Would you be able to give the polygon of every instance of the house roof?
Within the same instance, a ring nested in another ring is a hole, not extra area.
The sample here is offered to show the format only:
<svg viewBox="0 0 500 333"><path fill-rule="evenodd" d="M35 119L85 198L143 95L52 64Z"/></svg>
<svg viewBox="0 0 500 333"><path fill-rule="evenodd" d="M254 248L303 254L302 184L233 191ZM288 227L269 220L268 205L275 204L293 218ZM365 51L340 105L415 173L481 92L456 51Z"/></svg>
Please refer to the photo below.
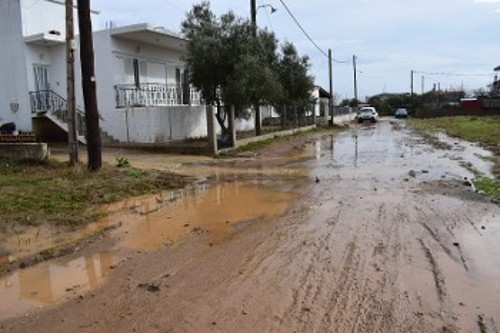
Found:
<svg viewBox="0 0 500 333"><path fill-rule="evenodd" d="M160 27L153 27L152 25L145 23L137 24L115 28L112 28L110 34L114 37L147 44L183 51L185 48L186 40L179 35Z"/></svg>
<svg viewBox="0 0 500 333"><path fill-rule="evenodd" d="M319 97L322 98L326 98L330 99L331 97L330 93L321 87L318 86L319 90Z"/></svg>

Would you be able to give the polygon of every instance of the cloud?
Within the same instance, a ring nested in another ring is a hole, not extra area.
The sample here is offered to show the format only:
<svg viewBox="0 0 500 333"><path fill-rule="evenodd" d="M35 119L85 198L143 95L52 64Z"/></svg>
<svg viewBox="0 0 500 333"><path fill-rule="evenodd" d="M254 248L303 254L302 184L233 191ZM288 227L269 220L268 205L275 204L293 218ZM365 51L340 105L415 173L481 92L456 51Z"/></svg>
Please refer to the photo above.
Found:
<svg viewBox="0 0 500 333"><path fill-rule="evenodd" d="M500 3L500 0L474 0L475 2L480 3Z"/></svg>

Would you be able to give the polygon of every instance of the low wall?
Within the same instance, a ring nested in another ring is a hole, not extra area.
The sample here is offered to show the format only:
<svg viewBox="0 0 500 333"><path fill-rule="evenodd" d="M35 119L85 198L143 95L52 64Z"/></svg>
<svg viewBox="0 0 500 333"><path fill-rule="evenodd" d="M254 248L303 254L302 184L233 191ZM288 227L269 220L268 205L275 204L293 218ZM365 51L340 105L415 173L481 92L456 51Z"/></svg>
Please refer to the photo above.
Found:
<svg viewBox="0 0 500 333"><path fill-rule="evenodd" d="M101 125L104 131L116 140L123 143L163 143L190 138L202 137L207 135L207 124L204 106L177 106L175 107L141 107L125 109L116 109L114 115L108 120L103 121Z"/></svg>
<svg viewBox="0 0 500 333"><path fill-rule="evenodd" d="M500 109L417 109L415 116L417 118L434 118L441 117L462 116L487 116L500 115Z"/></svg>
<svg viewBox="0 0 500 333"><path fill-rule="evenodd" d="M354 112L350 113L338 115L335 115L333 119L333 123L337 125L339 125L351 122L352 121L356 118L356 113Z"/></svg>
<svg viewBox="0 0 500 333"><path fill-rule="evenodd" d="M48 148L46 143L0 143L0 157L3 158L15 160L44 160L48 155Z"/></svg>

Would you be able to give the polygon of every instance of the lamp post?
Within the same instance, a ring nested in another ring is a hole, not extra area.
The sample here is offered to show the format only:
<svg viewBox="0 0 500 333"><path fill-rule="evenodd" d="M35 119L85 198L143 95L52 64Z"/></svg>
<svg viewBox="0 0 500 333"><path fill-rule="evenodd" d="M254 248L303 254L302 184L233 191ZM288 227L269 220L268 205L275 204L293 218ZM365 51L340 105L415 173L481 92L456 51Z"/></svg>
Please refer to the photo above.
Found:
<svg viewBox="0 0 500 333"><path fill-rule="evenodd" d="M271 8L271 13L275 13L276 9L270 5L264 4L266 5L261 5L257 7L256 2L256 0L251 0L250 4L251 10L251 16L252 30L254 38L257 38L257 24L256 19L257 13L257 9L263 7L267 7ZM260 109L258 101L254 101L255 117L255 135L260 137L261 133L261 118Z"/></svg>
<svg viewBox="0 0 500 333"><path fill-rule="evenodd" d="M277 10L276 8L269 4L263 4L265 5L260 5L257 7L257 11L259 8L263 8L267 7L270 8L271 14L275 13Z"/></svg>
<svg viewBox="0 0 500 333"><path fill-rule="evenodd" d="M257 12L256 0L251 0L251 22L253 26L253 30L254 36L256 36L257 28L256 18Z"/></svg>
<svg viewBox="0 0 500 333"><path fill-rule="evenodd" d="M265 4L257 6L256 4L256 0L251 0L251 22L254 28L254 35L256 35L257 25L256 19L257 15L257 11L259 8L263 8L267 7L270 8L271 12L271 14L275 13L277 10L276 8L269 4Z"/></svg>

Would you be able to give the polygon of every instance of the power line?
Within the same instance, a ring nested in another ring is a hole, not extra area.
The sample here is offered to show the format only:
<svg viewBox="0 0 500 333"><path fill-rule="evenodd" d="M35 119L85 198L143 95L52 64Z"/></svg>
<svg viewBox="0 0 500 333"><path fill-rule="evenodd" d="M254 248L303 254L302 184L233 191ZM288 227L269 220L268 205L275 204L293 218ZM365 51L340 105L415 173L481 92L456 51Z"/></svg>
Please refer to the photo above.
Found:
<svg viewBox="0 0 500 333"><path fill-rule="evenodd" d="M179 12L184 13L184 10L176 4L169 0L164 0L162 1L166 2L179 11Z"/></svg>
<svg viewBox="0 0 500 333"><path fill-rule="evenodd" d="M415 73L428 75L447 76L460 76L464 77L485 76L490 76L495 74L493 73L487 73L489 74L483 73L464 73L436 72L416 71L412 71Z"/></svg>
<svg viewBox="0 0 500 333"><path fill-rule="evenodd" d="M351 59L343 60L332 59L335 63L342 64L344 64L351 63Z"/></svg>
<svg viewBox="0 0 500 333"><path fill-rule="evenodd" d="M309 40L324 56L328 57L328 54L317 45L317 44L305 30L290 10L283 0L280 0L285 9L294 21L304 34Z"/></svg>
<svg viewBox="0 0 500 333"><path fill-rule="evenodd" d="M327 53L320 47L305 30L301 24L299 22L295 16L288 7L284 1L285 0L280 0L280 1L287 12L294 21L296 24L308 39L316 48L316 49L326 57L328 58L329 57ZM339 60L332 58L333 62L341 64L350 63L351 61L350 59L344 60Z"/></svg>

